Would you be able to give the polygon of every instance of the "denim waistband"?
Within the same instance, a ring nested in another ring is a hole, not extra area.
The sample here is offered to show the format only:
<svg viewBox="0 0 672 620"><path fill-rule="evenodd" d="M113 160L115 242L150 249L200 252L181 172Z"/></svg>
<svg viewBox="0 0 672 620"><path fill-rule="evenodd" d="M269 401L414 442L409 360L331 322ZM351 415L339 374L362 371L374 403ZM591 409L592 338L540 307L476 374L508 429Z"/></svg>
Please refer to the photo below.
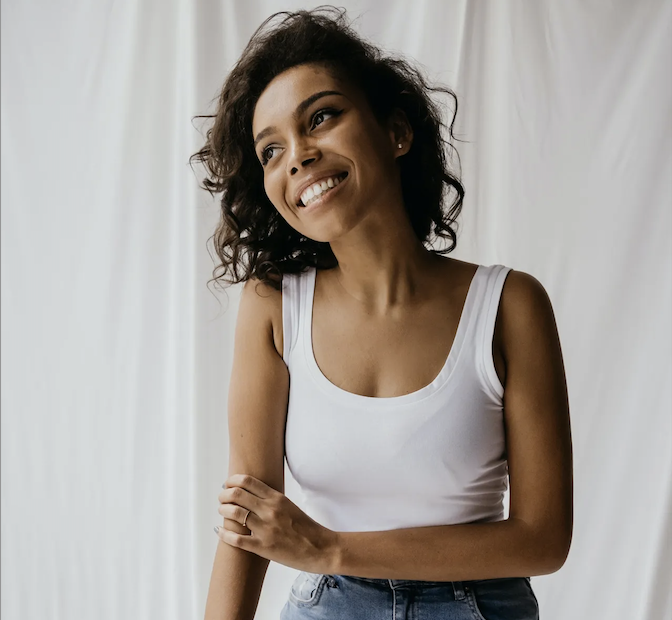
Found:
<svg viewBox="0 0 672 620"><path fill-rule="evenodd" d="M530 584L530 577L511 577L495 579L486 579L463 581L431 581L398 579L392 579L370 578L347 575L340 575L345 578L375 584L383 587L392 589L408 587L435 587L439 586L448 587L452 587L458 600L462 598L464 590L464 585L484 583L514 579L524 579Z"/></svg>
<svg viewBox="0 0 672 620"><path fill-rule="evenodd" d="M369 578L346 575L340 575L340 577L353 580L374 584L385 588L389 588L393 590L401 588L415 588L436 587L438 586L451 588L454 594L455 600L462 600L466 597L463 582L459 581L429 581L417 580Z"/></svg>

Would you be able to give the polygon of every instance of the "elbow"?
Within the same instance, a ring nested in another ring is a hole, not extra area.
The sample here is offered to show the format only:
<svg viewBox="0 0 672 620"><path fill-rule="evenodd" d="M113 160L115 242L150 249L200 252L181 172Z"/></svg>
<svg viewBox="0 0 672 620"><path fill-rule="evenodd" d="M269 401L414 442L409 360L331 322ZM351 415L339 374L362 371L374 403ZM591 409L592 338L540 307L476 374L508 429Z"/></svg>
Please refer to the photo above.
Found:
<svg viewBox="0 0 672 620"><path fill-rule="evenodd" d="M558 552L556 556L556 571L560 569L565 563L568 557L571 547L572 533L571 528L564 538L563 537L562 543Z"/></svg>
<svg viewBox="0 0 672 620"><path fill-rule="evenodd" d="M561 569L568 557L572 538L572 526L559 528L556 523L552 526L546 525L537 527L527 524L525 525L526 533L527 562L532 563L531 573L538 575L551 574Z"/></svg>
<svg viewBox="0 0 672 620"><path fill-rule="evenodd" d="M541 575L554 573L561 569L565 563L569 554L571 543L571 531L565 536L546 537L537 547L538 553L538 574Z"/></svg>

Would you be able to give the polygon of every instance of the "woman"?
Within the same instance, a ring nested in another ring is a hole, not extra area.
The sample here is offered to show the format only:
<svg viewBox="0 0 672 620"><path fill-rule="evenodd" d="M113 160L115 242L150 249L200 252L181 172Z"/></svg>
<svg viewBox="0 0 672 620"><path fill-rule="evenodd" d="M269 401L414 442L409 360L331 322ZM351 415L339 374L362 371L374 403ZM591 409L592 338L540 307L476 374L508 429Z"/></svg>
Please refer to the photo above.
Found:
<svg viewBox="0 0 672 620"><path fill-rule="evenodd" d="M540 617L529 577L558 571L567 557L572 533L572 462L568 399L560 344L549 298L536 278L501 265L478 265L443 256L456 248L455 221L462 207L463 186L447 166L438 108L428 96L433 90L407 62L389 58L353 33L341 12L321 11L288 13L271 29L266 21L251 40L224 85L206 145L192 157L207 166L206 189L222 193L222 218L214 238L221 265L235 283L244 282L237 322L228 407L230 446L229 478L219 496L222 526L206 606L206 620L253 619L269 560L300 570L280 616L283 620L318 618L382 620L389 618L524 620ZM304 493L308 515L284 495L284 457ZM430 233L452 239L450 248L440 251L426 247ZM510 484L510 516L505 520L502 502Z"/></svg>

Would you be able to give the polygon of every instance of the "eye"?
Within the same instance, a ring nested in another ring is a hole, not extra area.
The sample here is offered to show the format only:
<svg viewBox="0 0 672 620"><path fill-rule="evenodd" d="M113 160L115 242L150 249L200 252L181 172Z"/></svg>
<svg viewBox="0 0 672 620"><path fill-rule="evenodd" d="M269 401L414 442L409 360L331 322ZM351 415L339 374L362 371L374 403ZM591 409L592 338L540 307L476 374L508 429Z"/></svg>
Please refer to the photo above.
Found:
<svg viewBox="0 0 672 620"><path fill-rule="evenodd" d="M313 115L312 119L311 130L324 122L325 116L330 117L335 117L339 116L342 112L342 110L338 110L331 108L325 108L318 111Z"/></svg>
<svg viewBox="0 0 672 620"><path fill-rule="evenodd" d="M262 166L265 166L270 159L272 158L274 149L279 148L271 145L264 148L261 153L261 160Z"/></svg>

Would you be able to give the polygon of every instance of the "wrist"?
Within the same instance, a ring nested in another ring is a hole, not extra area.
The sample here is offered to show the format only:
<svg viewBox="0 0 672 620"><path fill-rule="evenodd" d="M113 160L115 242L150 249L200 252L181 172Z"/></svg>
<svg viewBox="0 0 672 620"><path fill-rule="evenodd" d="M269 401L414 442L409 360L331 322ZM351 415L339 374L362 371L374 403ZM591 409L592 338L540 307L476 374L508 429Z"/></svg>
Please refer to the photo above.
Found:
<svg viewBox="0 0 672 620"><path fill-rule="evenodd" d="M325 571L329 574L341 574L343 542L342 532L330 531L329 541L326 551L327 564Z"/></svg>

